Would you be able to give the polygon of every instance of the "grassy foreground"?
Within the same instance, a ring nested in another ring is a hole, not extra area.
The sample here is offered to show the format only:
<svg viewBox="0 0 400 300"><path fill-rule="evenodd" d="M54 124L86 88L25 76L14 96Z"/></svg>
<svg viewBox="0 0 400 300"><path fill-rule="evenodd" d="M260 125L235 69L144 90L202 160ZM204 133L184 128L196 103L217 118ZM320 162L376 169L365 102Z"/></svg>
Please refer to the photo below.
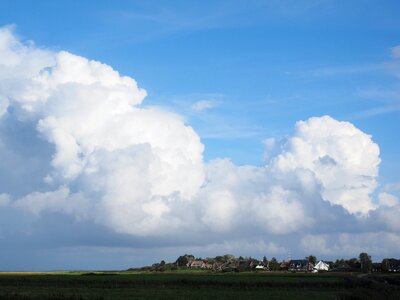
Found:
<svg viewBox="0 0 400 300"><path fill-rule="evenodd" d="M347 299L400 299L400 275L370 275L329 273L321 274L311 274L271 272L226 274L201 272L147 273L132 273L122 272L116 273L104 272L88 273L73 272L69 273L0 273L0 299L36 299L82 300L119 299Z"/></svg>

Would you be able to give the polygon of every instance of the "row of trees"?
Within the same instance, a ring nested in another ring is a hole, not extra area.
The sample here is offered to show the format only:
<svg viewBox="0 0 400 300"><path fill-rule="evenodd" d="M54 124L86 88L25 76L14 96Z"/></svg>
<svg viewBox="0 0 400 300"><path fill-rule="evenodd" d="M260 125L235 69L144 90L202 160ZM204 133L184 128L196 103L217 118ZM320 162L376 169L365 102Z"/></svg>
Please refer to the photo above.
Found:
<svg viewBox="0 0 400 300"><path fill-rule="evenodd" d="M271 271L286 270L289 262L284 261L280 262L273 256L269 261L265 255L261 261L251 257L236 257L233 255L227 254L220 256L204 258L199 257L197 258L191 254L186 254L178 257L174 263L166 263L164 260L159 263L137 269L130 269L130 270L153 271L165 271L189 268L193 261L205 263L203 268L218 270L250 271L254 269L258 266L262 266ZM331 270L349 270L366 272L375 271L390 271L400 265L400 260L392 259L385 259L380 263L373 264L372 261L371 256L364 252L359 254L359 258L353 258L346 260L342 259L338 259L334 262L324 261L329 264ZM316 265L317 259L315 255L310 255L304 258L313 265Z"/></svg>

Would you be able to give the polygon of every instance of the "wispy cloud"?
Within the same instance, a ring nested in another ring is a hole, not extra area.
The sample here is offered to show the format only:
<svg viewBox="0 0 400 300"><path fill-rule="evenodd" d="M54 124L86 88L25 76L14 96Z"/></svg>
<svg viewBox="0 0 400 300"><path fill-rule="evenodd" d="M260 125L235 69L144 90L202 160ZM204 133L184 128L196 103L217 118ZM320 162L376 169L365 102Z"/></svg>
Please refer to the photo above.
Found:
<svg viewBox="0 0 400 300"><path fill-rule="evenodd" d="M307 76L324 77L343 75L347 74L368 73L376 71L390 72L391 73L398 74L400 67L400 45L390 48L391 60L381 61L381 62L357 64L346 65L332 66L326 66L314 69L307 71L303 74Z"/></svg>
<svg viewBox="0 0 400 300"><path fill-rule="evenodd" d="M389 103L397 102L400 101L400 90L392 89L393 90L383 89L378 89L374 88L376 89L364 89L357 92L356 95L362 98L364 98L374 100L378 100L382 102Z"/></svg>
<svg viewBox="0 0 400 300"><path fill-rule="evenodd" d="M356 96L361 98L370 100L379 103L374 107L361 110L345 116L350 120L362 119L395 112L400 111L400 90L395 86L390 89L380 88L365 88L355 93ZM379 63L375 63L356 65L327 67L313 70L308 72L308 76L322 77L350 75L354 75L360 73L371 73L379 71L391 75L395 78L400 76L400 46L395 46L390 49L391 55L391 60L384 61Z"/></svg>
<svg viewBox="0 0 400 300"><path fill-rule="evenodd" d="M130 5L110 11L101 11L97 13L99 20L120 27L130 25L133 31L135 27L140 28L140 36L136 36L134 40L149 40L182 32L191 32L219 28L239 28L248 27L270 23L281 23L287 20L296 20L320 18L322 14L329 14L331 10L331 6L330 1L312 1L302 2L290 0L272 1L266 1L250 0L245 2L233 0L229 1L210 1L193 3L184 1L178 4L171 5L168 1L164 3L160 3L156 6L148 3L144 1L134 5ZM318 14L314 13L318 10Z"/></svg>
<svg viewBox="0 0 400 300"><path fill-rule="evenodd" d="M192 110L197 111L202 111L215 107L217 104L217 102L213 100L200 100L196 102L191 106Z"/></svg>
<svg viewBox="0 0 400 300"><path fill-rule="evenodd" d="M243 4L227 2L213 2L206 5L201 3L186 5L185 3L181 5L148 5L144 2L134 8L117 9L112 11L103 11L98 13L98 18L105 22L118 26L125 27L129 25L133 31L135 27L140 28L140 35L135 39L146 40L150 40L182 32L191 32L217 28L237 27L245 24L250 21L245 18L240 17L246 8Z"/></svg>
<svg viewBox="0 0 400 300"><path fill-rule="evenodd" d="M388 69L388 65L385 63L378 63L374 64L365 64L355 65L333 66L328 66L311 70L305 73L309 76L322 77L342 75L347 74L366 73L374 71L379 71L379 70L383 71Z"/></svg>
<svg viewBox="0 0 400 300"><path fill-rule="evenodd" d="M393 182L385 184L384 189L386 191L400 191L400 182Z"/></svg>
<svg viewBox="0 0 400 300"><path fill-rule="evenodd" d="M400 59L400 45L398 45L396 46L391 48L392 57L395 59Z"/></svg>
<svg viewBox="0 0 400 300"><path fill-rule="evenodd" d="M194 93L196 94L165 95L154 97L150 100L154 104L168 110L172 109L183 117L187 123L194 127L199 134L201 138L208 139L217 139L226 140L237 139L258 138L262 139L268 131L254 121L243 117L238 118L238 104L230 98L230 96L218 93ZM246 104L256 106L262 103L254 101Z"/></svg>
<svg viewBox="0 0 400 300"><path fill-rule="evenodd" d="M396 104L398 105L392 105L379 107L363 110L349 115L347 118L351 120L362 119L379 115L384 114L400 111L400 104Z"/></svg>

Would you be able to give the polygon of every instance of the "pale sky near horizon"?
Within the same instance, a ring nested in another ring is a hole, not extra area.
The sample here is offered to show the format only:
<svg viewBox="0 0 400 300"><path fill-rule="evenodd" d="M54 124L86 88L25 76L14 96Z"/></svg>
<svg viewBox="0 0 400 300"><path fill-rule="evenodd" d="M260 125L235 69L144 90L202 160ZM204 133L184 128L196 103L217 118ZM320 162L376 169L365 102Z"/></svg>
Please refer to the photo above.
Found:
<svg viewBox="0 0 400 300"><path fill-rule="evenodd" d="M400 160L400 5L398 1L120 1L18 1L1 0L0 6L0 196L0 270L99 269L121 269L176 257L189 251L198 256L217 255L227 253L284 259L289 251L298 258L311 254L329 259L358 256L361 251L367 251L376 259L397 255L400 244Z"/></svg>

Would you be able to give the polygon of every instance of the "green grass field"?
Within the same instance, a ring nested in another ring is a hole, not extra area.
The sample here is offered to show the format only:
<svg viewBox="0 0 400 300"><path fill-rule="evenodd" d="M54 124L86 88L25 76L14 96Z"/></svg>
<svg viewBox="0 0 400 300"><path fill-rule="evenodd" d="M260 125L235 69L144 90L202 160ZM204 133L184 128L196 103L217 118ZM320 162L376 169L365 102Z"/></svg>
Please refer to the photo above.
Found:
<svg viewBox="0 0 400 300"><path fill-rule="evenodd" d="M157 273L99 272L95 273L73 272L65 272L63 273L0 273L0 299L57 299L61 300L94 299L214 299L386 299L400 299L400 276L390 275L375 275L361 276L357 274L342 274L338 273L310 274L274 272L252 273L228 273L187 272Z"/></svg>

